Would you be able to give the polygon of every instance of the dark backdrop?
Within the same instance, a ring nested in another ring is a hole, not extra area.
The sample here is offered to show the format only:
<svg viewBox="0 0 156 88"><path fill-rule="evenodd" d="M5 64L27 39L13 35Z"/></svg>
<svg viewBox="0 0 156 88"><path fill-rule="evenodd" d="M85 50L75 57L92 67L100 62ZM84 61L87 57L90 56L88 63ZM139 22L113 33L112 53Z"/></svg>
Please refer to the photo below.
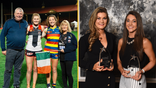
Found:
<svg viewBox="0 0 156 88"><path fill-rule="evenodd" d="M89 19L94 9L100 6L104 7L107 9L110 20L110 21L106 29L109 33L110 32L117 36L116 44L118 41L122 36L123 31L123 27L124 21L126 16L129 11L134 10L141 14L143 25L143 26L145 33L146 36L152 43L155 54L156 54L156 0L79 0L80 22L80 37L84 35L87 30L89 29L88 25ZM156 66L151 70L145 73L147 80L148 78L147 82L150 83L149 85L148 83L148 88L156 88L152 85L155 85L156 87L156 84L151 84L153 82L155 82L156 83ZM85 71L80 71L80 76L85 77ZM118 70L116 68L116 77L120 77L120 74ZM147 59L147 63L148 63L148 59L146 55L145 54L144 58ZM81 82L80 88L83 88L82 85L85 84ZM118 83L117 84L118 86ZM151 86L153 87L150 87Z"/></svg>

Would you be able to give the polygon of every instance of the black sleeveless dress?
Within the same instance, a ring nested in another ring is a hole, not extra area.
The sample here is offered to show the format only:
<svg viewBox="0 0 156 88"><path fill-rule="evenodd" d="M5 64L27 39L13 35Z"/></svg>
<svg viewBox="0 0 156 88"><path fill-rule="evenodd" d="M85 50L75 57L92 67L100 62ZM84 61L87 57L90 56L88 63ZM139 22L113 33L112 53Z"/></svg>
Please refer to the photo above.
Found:
<svg viewBox="0 0 156 88"><path fill-rule="evenodd" d="M126 45L124 53L122 54L120 50L119 56L120 54L120 59L122 63L122 66L125 68L127 68L128 65L130 60L132 57L132 55L134 55L138 57L139 59L139 55L135 49L134 51L133 44L134 43L128 44ZM140 65L141 69L146 65L147 60L144 58L140 61ZM128 42L130 42L135 38L129 38L128 36ZM138 65L138 63L136 62L133 63L136 65ZM143 57L146 55L144 54L143 53L144 56Z"/></svg>

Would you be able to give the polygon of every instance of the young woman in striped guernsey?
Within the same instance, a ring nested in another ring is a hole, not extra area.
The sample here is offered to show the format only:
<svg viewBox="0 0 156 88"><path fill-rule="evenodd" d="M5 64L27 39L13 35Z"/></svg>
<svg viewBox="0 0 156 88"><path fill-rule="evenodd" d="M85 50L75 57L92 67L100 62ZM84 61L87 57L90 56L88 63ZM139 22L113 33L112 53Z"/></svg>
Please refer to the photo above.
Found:
<svg viewBox="0 0 156 88"><path fill-rule="evenodd" d="M60 35L60 31L58 26L56 25L57 21L57 19L55 15L51 15L47 17L47 22L48 28L43 32L47 34L46 35L47 40L45 44L44 51L50 51L50 56L52 64L52 75L53 73L52 79L53 81L52 88L56 88L57 74L58 57L58 44ZM51 88L50 85L51 77L51 73L50 73L46 75L47 81L47 88Z"/></svg>
<svg viewBox="0 0 156 88"><path fill-rule="evenodd" d="M27 88L30 88L30 84L31 76L32 68L33 70L33 87L31 88L35 88L37 77L37 64L35 52L39 52L42 51L41 40L42 31L44 30L44 27L39 24L41 21L40 15L38 13L34 13L32 17L32 23L29 27L28 25L27 31L28 39L26 47L26 54L25 52L26 56L27 70L26 76L27 80ZM34 62L34 66L33 63L33 61ZM33 64L33 68L32 67Z"/></svg>
<svg viewBox="0 0 156 88"><path fill-rule="evenodd" d="M120 39L118 43L118 47L117 60L118 68L121 73L120 83L119 84L119 88L146 88L146 81L144 73L149 70L153 68L155 64L155 55L152 46L151 42L146 38L145 37L142 23L142 19L140 15L140 14L135 11L130 11L127 15L124 24L123 38ZM144 53L148 56L149 60L149 62L150 63L146 64L146 59L142 57ZM131 69L128 68L132 67L131 68ZM137 65L137 69L136 67ZM138 68L139 66L139 70Z"/></svg>

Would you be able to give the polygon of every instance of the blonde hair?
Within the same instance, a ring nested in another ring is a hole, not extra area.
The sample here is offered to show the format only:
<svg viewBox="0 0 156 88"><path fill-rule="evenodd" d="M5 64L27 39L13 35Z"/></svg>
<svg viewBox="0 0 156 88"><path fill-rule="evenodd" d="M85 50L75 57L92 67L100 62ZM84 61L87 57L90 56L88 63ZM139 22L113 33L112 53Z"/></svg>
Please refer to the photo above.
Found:
<svg viewBox="0 0 156 88"><path fill-rule="evenodd" d="M107 17L107 22L106 27L109 21L108 13L107 12L106 8L102 7L97 7L93 12L89 20L89 29L90 33L88 41L89 41L89 48L88 48L90 52L92 47L92 46L95 41L95 38L96 40L99 36L99 32L98 34L95 24L95 23L97 19L97 14L102 12L106 13Z"/></svg>
<svg viewBox="0 0 156 88"><path fill-rule="evenodd" d="M71 32L71 28L69 22L67 20L63 20L60 25L60 31L62 34L62 28L61 28L63 24L67 24L68 28L68 32Z"/></svg>
<svg viewBox="0 0 156 88"><path fill-rule="evenodd" d="M33 24L33 20L34 16L38 16L40 20L39 23L41 22L41 18L39 14L37 13L33 13L31 21Z"/></svg>
<svg viewBox="0 0 156 88"><path fill-rule="evenodd" d="M54 18L56 22L56 26L57 24L57 22L58 20L55 15L49 15L46 20L46 23L48 27L50 27L49 20L50 17L54 17Z"/></svg>

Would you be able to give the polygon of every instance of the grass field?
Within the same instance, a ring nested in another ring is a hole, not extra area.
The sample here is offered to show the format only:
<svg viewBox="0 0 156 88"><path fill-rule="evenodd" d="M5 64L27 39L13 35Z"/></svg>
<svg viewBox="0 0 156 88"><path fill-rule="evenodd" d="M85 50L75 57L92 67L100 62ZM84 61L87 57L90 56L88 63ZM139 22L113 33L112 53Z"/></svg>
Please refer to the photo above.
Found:
<svg viewBox="0 0 156 88"><path fill-rule="evenodd" d="M0 50L0 88L2 88L3 84L4 75L5 65L5 57L1 52L1 47ZM20 83L21 81L20 86L20 88L26 88L27 84L26 77L26 73L27 69L26 64L25 58L22 66L21 72ZM46 88L46 76L43 74L38 74L38 80L37 78L36 88ZM63 88L62 76L61 71L60 63L58 63L58 69L57 67L58 75L56 87L59 88ZM77 88L77 61L75 61L73 65L72 73L73 75L74 81L73 88ZM13 71L12 69L12 74L10 84L10 88L13 88ZM42 42L42 47L44 47L45 40L43 37ZM77 32L75 31L71 32L77 37ZM32 85L32 79L31 81L31 87ZM1 34L1 29L0 32Z"/></svg>

